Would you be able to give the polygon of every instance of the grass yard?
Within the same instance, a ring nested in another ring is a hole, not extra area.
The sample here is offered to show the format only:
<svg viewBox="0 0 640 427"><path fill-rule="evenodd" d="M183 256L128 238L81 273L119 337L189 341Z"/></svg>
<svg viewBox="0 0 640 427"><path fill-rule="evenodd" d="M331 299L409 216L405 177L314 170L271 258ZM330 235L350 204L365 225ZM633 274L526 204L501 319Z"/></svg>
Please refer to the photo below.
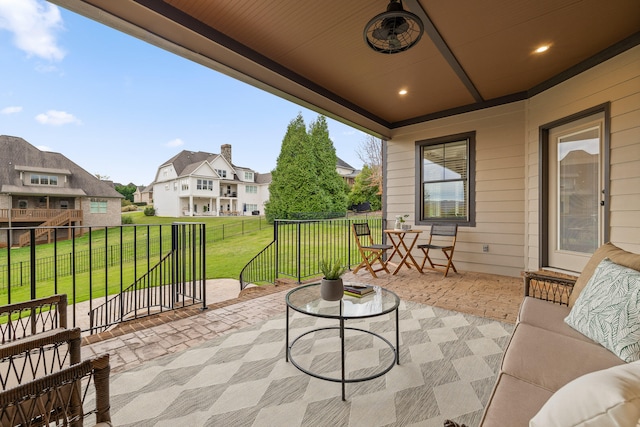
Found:
<svg viewBox="0 0 640 427"><path fill-rule="evenodd" d="M66 293L77 302L119 292L144 274L171 248L171 224L190 222L206 224L206 279L227 278L238 279L242 268L273 240L273 228L264 218L256 216L224 217L195 217L181 218L147 217L141 211L122 214L132 218L134 227L127 225L108 229L92 229L91 233L76 237L74 241L62 240L55 244L40 244L36 246L36 262L42 264L50 263L49 269L55 271L48 275L38 271L36 297L43 297L56 293ZM284 242L297 242L303 233L301 245L298 249L285 245L280 247L280 272L295 277L299 268L303 277L318 273L317 264L322 259L346 259L348 253L352 262L360 262L356 246L349 242L350 231L348 222L311 222L301 229L294 224L282 229L280 234ZM31 247L0 250L0 304L28 300L31 296L29 269L31 256ZM7 264L12 264L11 289L7 287ZM94 254L91 258L92 265L87 266L89 250ZM370 215L362 215L363 220L379 217ZM82 264L86 268L82 271L76 267ZM300 250L299 257L290 251ZM74 275L70 272L72 265L76 270ZM147 250L153 255L146 257Z"/></svg>
<svg viewBox="0 0 640 427"><path fill-rule="evenodd" d="M88 233L71 240L61 240L55 244L40 244L36 246L36 262L45 263L50 260L50 270L54 267L53 258L58 257L57 270L70 269L72 254L87 254L83 259L88 259L88 251L92 250L94 264L91 271L77 273L73 276L55 271L47 278L38 277L36 297L48 296L54 293L66 293L79 301L119 292L121 287L125 288L144 273L156 262L154 257L127 261L104 267L112 255L118 257L121 246L131 252L135 241L139 254L146 252L147 245L155 253L164 253L171 247L171 224L177 222L194 222L206 224L206 278L238 278L241 270L255 255L273 240L273 227L260 217L206 217L180 218L146 217L141 211L124 214L132 217L135 227L127 226L111 228L106 232L102 229L93 229L89 237ZM0 266L4 266L0 280L0 304L6 303L9 299L13 302L28 300L31 296L29 271L31 247L0 250ZM12 266L11 289L8 290L6 266L10 262ZM160 233L162 233L162 251L159 251ZM100 261L103 266L95 267Z"/></svg>

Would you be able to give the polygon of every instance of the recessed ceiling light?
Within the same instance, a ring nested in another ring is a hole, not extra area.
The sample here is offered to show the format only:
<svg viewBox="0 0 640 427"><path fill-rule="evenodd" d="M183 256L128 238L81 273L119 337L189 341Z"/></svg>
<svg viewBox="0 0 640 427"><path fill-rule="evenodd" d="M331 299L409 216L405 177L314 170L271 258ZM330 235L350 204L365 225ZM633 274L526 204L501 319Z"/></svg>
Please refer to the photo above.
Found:
<svg viewBox="0 0 640 427"><path fill-rule="evenodd" d="M541 53L546 52L549 48L551 46L547 45L543 45L539 47L533 52L537 53Z"/></svg>
<svg viewBox="0 0 640 427"><path fill-rule="evenodd" d="M398 93L400 94L398 95L405 95L409 92L405 89L401 89Z"/></svg>

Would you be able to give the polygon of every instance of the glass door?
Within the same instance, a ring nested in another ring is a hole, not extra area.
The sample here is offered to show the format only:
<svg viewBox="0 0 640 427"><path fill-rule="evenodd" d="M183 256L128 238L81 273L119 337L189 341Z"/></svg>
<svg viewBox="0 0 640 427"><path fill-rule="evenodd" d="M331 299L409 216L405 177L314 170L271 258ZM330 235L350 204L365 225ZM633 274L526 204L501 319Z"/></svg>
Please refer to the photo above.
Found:
<svg viewBox="0 0 640 427"><path fill-rule="evenodd" d="M603 234L603 210L601 206L603 198L602 145L603 119L597 115L551 129L549 141L549 200L548 255L549 266L565 270L581 271L591 255L602 244Z"/></svg>

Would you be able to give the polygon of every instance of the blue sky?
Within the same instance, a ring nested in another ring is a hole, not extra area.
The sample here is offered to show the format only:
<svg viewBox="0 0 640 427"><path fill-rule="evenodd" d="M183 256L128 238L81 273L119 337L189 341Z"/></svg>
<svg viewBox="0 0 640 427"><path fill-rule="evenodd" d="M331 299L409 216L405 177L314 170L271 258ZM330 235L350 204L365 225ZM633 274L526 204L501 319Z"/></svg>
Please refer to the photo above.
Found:
<svg viewBox="0 0 640 427"><path fill-rule="evenodd" d="M106 175L115 182L145 185L152 181L158 166L182 150L219 152L222 144L231 143L234 163L264 173L273 170L288 123L301 112L307 125L318 117L317 113L172 54L132 37L41 0L0 0L0 134L21 137L39 148L61 153L92 174ZM364 133L328 118L330 135L338 156L355 168L363 166L356 152L367 137Z"/></svg>

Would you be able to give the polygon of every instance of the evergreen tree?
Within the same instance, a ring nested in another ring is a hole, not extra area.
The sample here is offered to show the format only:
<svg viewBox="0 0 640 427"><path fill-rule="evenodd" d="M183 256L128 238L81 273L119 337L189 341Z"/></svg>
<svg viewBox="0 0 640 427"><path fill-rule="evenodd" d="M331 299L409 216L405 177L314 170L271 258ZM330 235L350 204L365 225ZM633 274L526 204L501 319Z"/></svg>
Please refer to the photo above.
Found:
<svg viewBox="0 0 640 427"><path fill-rule="evenodd" d="M340 216L345 215L347 204L347 196L344 189L344 180L337 171L337 158L335 148L329 136L328 125L324 116L319 116L317 120L310 125L310 132L311 146L316 157L316 172L318 180L318 185L322 191L322 198L323 210L318 212L324 212Z"/></svg>
<svg viewBox="0 0 640 427"><path fill-rule="evenodd" d="M277 161L276 167L272 172L272 181L270 185L270 198L265 207L265 214L268 221L272 222L276 219L303 219L324 215L328 212L346 212L346 195L343 188L342 179L336 171L337 159L333 145L329 137L326 121L322 116L312 124L308 134L303 119L300 113L288 126Z"/></svg>
<svg viewBox="0 0 640 427"><path fill-rule="evenodd" d="M272 181L270 185L270 198L265 207L265 215L270 222L276 219L290 219L294 212L306 211L307 205L312 198L315 185L313 159L309 144L304 121L300 114L289 125L281 147L281 151L277 160L276 167L272 172Z"/></svg>

